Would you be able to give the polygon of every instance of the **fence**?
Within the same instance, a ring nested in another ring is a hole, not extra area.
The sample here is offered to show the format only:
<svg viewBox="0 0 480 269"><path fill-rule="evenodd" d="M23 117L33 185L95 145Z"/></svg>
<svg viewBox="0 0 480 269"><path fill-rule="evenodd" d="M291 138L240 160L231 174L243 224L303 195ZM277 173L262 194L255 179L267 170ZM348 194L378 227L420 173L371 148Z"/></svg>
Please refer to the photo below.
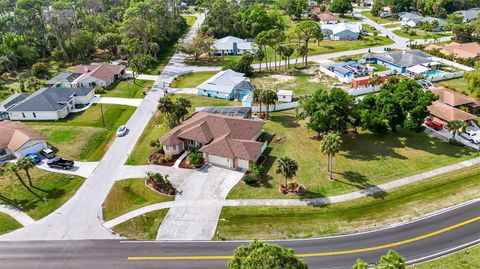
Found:
<svg viewBox="0 0 480 269"><path fill-rule="evenodd" d="M464 71L473 71L474 69L474 68L457 63L443 58L437 57L431 57L431 60L436 61L442 63L446 65L453 66Z"/></svg>
<svg viewBox="0 0 480 269"><path fill-rule="evenodd" d="M459 71L459 72L452 73L448 73L436 76L428 76L427 75L426 80L433 82L441 81L446 80L457 78L458 78L462 77L464 73L463 71Z"/></svg>
<svg viewBox="0 0 480 269"><path fill-rule="evenodd" d="M380 91L380 85L378 85L374 87L370 86L364 87L359 87L355 89L348 90L348 93L351 95L358 96L367 94L372 93L374 93Z"/></svg>
<svg viewBox="0 0 480 269"><path fill-rule="evenodd" d="M269 111L280 111L285 110L292 109L298 106L298 102L296 101L294 102L286 103L282 103L275 105L270 105L269 107ZM260 106L252 106L252 112L259 112L260 110ZM262 106L262 111L266 111L266 106Z"/></svg>

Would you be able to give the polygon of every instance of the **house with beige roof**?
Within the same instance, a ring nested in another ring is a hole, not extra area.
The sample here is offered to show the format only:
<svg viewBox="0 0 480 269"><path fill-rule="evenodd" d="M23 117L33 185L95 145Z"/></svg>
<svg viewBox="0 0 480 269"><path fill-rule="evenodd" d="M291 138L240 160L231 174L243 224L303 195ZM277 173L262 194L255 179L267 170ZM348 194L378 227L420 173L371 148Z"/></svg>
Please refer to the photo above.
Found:
<svg viewBox="0 0 480 269"><path fill-rule="evenodd" d="M471 58L480 57L480 44L476 42L473 42L461 44L459 43L453 42L448 44L441 46L435 44L431 44L426 47L425 50L430 51L428 50L433 50L437 49L441 52L447 55L451 55L458 58L462 58L464 59Z"/></svg>
<svg viewBox="0 0 480 269"><path fill-rule="evenodd" d="M263 121L242 118L202 112L198 112L178 126L174 128L167 134L160 139L166 154L177 155L192 147L197 147L203 154L206 162L211 164L234 169L248 169L249 161L257 161L267 144L257 141L262 133Z"/></svg>
<svg viewBox="0 0 480 269"><path fill-rule="evenodd" d="M461 120L466 122L470 124L472 120L476 119L478 117L474 114L477 114L480 107L480 103L479 101L467 96L445 88L435 88L430 91L439 97L439 99L433 102L431 106L428 107L429 112L431 115L431 119L437 122L444 124L454 120Z"/></svg>
<svg viewBox="0 0 480 269"><path fill-rule="evenodd" d="M106 64L92 63L89 65L78 65L73 67L73 74L82 74L71 82L72 87L89 87L93 88L98 87L104 87L108 86L117 80L122 79L125 74L125 65L116 65Z"/></svg>
<svg viewBox="0 0 480 269"><path fill-rule="evenodd" d="M21 122L18 122L6 120L0 122L0 161L2 161L16 157L16 158L20 158L25 156L31 153L36 153L46 148L47 147L46 138L42 135L36 131L30 128Z"/></svg>

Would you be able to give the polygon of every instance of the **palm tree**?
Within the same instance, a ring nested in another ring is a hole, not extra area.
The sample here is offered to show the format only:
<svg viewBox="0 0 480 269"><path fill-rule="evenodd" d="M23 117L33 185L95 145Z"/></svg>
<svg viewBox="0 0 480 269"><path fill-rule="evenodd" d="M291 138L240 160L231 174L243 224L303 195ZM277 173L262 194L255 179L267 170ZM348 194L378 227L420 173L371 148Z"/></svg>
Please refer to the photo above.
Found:
<svg viewBox="0 0 480 269"><path fill-rule="evenodd" d="M259 61L259 70L261 73L262 61L265 57L265 52L260 48L262 47L258 47L255 51L254 55L257 60Z"/></svg>
<svg viewBox="0 0 480 269"><path fill-rule="evenodd" d="M381 84L382 82L382 78L378 75L374 73L374 75L373 73L369 80L369 84L374 88L374 92L376 86Z"/></svg>
<svg viewBox="0 0 480 269"><path fill-rule="evenodd" d="M449 122L448 122L446 126L452 133L452 139L454 142L456 134L460 132L463 132L467 126L466 122L461 120L453 120Z"/></svg>
<svg viewBox="0 0 480 269"><path fill-rule="evenodd" d="M285 187L287 188L288 184L288 180L293 178L295 176L298 169L298 165L296 161L288 157L282 157L277 161L276 172L278 174L282 174L285 178Z"/></svg>
<svg viewBox="0 0 480 269"><path fill-rule="evenodd" d="M27 176L30 188L31 187L34 186L33 185L30 173L29 172L30 169L34 168L36 164L34 159L29 157L23 157L18 160L17 163L18 168L23 169L25 172Z"/></svg>
<svg viewBox="0 0 480 269"><path fill-rule="evenodd" d="M321 150L323 153L328 155L327 170L329 173L329 179L333 181L333 156L338 152L339 152L341 145L343 142L340 136L336 133L328 133L324 138L321 148Z"/></svg>
<svg viewBox="0 0 480 269"><path fill-rule="evenodd" d="M254 102L259 104L259 112L261 115L262 111L263 95L263 93L264 89L260 88L255 88L253 92L253 100Z"/></svg>
<svg viewBox="0 0 480 269"><path fill-rule="evenodd" d="M281 45L278 46L277 51L277 52L280 57L279 70L281 70L281 62L282 58L285 58L286 59L284 52L285 52L286 45L281 44Z"/></svg>
<svg viewBox="0 0 480 269"><path fill-rule="evenodd" d="M266 90L265 89L262 93L262 99L266 106L266 119L270 118L269 117L269 109L270 105L275 104L277 100L278 102L278 97L275 91L270 89Z"/></svg>
<svg viewBox="0 0 480 269"><path fill-rule="evenodd" d="M25 182L21 176L20 177L19 170L21 169L23 169L18 166L18 164L13 164L8 167L8 171L15 174L17 178L25 188L35 196L41 200L42 200L40 196L31 190L31 189Z"/></svg>
<svg viewBox="0 0 480 269"><path fill-rule="evenodd" d="M286 65L286 69L289 69L290 62L290 58L293 54L295 51L295 47L292 45L286 45L285 48L284 52L283 52L285 57L286 57L287 64Z"/></svg>

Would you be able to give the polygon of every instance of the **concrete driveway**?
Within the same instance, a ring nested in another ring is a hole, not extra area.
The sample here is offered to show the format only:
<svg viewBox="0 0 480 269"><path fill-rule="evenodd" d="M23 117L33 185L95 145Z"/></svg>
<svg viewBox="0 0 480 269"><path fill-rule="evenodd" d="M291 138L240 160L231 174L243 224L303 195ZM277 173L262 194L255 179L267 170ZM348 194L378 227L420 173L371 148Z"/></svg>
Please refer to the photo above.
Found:
<svg viewBox="0 0 480 269"><path fill-rule="evenodd" d="M66 170L54 168L49 168L47 164L47 160L43 159L41 163L36 165L38 168L52 172L66 174L80 176L86 178L90 177L96 168L98 164L98 162L81 162L75 161L74 167L72 169Z"/></svg>

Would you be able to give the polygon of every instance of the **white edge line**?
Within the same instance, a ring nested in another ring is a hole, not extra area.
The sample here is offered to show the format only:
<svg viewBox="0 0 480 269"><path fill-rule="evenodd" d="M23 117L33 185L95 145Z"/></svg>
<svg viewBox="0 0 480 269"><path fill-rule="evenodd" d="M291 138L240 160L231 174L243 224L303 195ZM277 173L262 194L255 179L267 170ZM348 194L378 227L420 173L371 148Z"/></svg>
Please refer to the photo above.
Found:
<svg viewBox="0 0 480 269"><path fill-rule="evenodd" d="M424 262L429 260L433 260L439 258L448 254L452 254L453 253L464 249L475 245L480 244L480 239L477 239L477 240L458 246L442 251L426 256L408 261L407 260L407 264L411 265L412 264Z"/></svg>

